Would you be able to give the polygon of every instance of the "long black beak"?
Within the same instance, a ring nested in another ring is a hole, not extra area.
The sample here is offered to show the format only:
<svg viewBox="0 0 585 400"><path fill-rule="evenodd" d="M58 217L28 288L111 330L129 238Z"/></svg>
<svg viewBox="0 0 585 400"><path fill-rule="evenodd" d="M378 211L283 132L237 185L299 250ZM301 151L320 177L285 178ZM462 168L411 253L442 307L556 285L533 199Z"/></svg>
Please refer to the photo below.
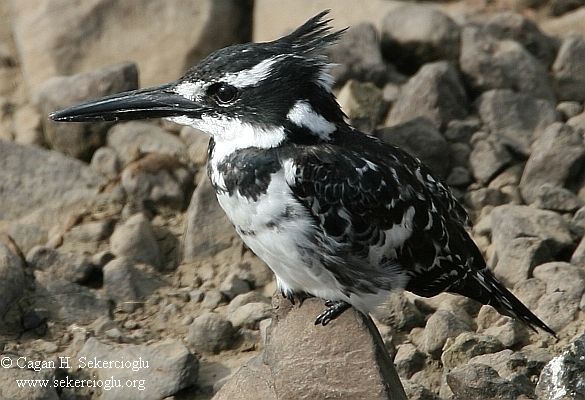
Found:
<svg viewBox="0 0 585 400"><path fill-rule="evenodd" d="M162 86L120 93L84 103L51 113L48 117L55 121L72 122L111 121L182 116L186 116L194 118L199 118L201 114L201 107L194 102L172 91L173 84L167 84Z"/></svg>

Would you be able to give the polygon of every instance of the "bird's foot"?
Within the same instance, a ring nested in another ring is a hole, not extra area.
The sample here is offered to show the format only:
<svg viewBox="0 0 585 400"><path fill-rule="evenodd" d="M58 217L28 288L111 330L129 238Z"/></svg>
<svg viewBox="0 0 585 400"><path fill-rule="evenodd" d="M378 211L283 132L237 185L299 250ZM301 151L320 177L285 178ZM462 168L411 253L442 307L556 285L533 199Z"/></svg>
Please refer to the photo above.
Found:
<svg viewBox="0 0 585 400"><path fill-rule="evenodd" d="M281 295L286 299L290 301L292 305L296 305L297 300L299 304L299 308L303 303L307 298L314 297L304 292L293 293L289 292L281 291Z"/></svg>
<svg viewBox="0 0 585 400"><path fill-rule="evenodd" d="M325 326L331 321L335 319L341 315L345 311L351 307L351 305L344 301L326 301L324 305L328 308L318 316L315 321L315 325L320 325Z"/></svg>

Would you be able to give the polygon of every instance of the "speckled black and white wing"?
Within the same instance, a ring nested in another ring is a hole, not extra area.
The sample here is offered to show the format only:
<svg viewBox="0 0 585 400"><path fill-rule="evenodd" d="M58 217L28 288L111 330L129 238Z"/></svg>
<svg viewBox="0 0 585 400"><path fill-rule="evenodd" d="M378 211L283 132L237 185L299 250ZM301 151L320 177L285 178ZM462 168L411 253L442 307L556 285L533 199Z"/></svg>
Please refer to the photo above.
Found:
<svg viewBox="0 0 585 400"><path fill-rule="evenodd" d="M465 230L468 220L467 214L445 186L419 161L395 147L384 144L375 139L361 137L355 142L351 134L338 143L300 147L282 156L287 181L294 195L306 206L313 218L322 243L323 263L345 287L349 296L356 291L363 292L401 288L423 296L432 296L446 291L465 295L486 304L492 305L501 312L545 329L549 329L491 275L478 248Z"/></svg>

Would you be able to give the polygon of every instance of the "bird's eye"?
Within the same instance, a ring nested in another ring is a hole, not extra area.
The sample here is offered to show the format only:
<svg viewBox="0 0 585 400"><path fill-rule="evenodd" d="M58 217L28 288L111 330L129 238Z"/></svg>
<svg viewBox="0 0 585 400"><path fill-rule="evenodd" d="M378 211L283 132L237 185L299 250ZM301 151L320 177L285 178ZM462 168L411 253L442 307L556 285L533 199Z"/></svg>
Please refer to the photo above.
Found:
<svg viewBox="0 0 585 400"><path fill-rule="evenodd" d="M232 102L237 98L238 92L237 88L231 85L224 83L215 83L210 85L207 91L208 95L212 97L219 104L223 105L228 104Z"/></svg>

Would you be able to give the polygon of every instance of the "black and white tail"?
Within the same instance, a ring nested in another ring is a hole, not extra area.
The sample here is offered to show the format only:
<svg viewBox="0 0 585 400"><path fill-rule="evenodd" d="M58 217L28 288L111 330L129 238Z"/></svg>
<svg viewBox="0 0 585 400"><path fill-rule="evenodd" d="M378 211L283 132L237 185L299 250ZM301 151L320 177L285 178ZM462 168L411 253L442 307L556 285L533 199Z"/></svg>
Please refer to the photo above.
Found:
<svg viewBox="0 0 585 400"><path fill-rule="evenodd" d="M485 268L469 274L463 286L453 290L455 292L471 298L484 304L494 307L499 313L519 320L535 331L539 328L551 334L557 338L556 333L533 313L501 283L496 279L490 271Z"/></svg>

